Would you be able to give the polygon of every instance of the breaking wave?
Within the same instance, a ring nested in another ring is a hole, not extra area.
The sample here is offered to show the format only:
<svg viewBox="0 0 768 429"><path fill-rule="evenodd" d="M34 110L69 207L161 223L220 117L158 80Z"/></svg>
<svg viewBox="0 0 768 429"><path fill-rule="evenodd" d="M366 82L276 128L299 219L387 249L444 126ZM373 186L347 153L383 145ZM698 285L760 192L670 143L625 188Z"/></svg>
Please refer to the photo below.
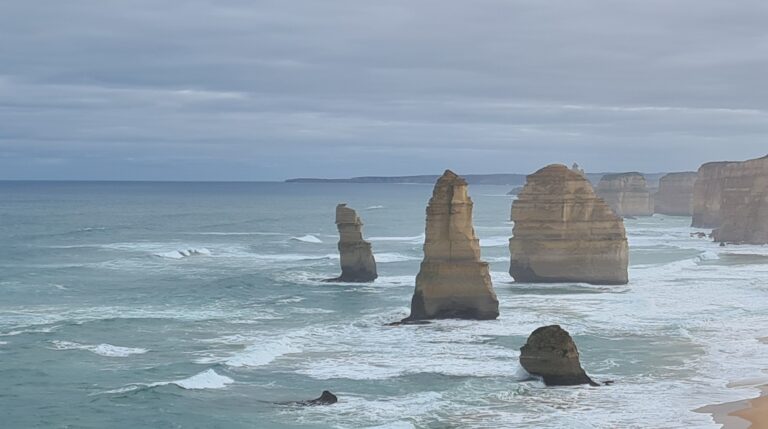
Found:
<svg viewBox="0 0 768 429"><path fill-rule="evenodd" d="M137 348L122 347L104 343L96 345L87 345L74 342L55 340L52 342L54 350L86 350L101 356L108 357L127 357L136 354L143 354L148 352L148 349Z"/></svg>
<svg viewBox="0 0 768 429"><path fill-rule="evenodd" d="M300 237L291 237L291 240L309 243L322 243L322 240L321 240L317 237L313 235L308 234Z"/></svg>

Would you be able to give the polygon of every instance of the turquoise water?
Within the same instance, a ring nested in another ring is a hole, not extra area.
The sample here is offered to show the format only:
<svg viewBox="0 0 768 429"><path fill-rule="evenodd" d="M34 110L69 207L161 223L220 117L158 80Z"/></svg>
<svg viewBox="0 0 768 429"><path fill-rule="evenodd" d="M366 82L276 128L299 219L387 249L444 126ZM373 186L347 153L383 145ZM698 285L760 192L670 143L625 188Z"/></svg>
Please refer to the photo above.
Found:
<svg viewBox="0 0 768 429"><path fill-rule="evenodd" d="M476 229L500 299L501 317L496 321L439 321L429 325L389 327L384 324L406 317L421 254L425 208L431 186L379 184L186 183L0 183L0 415L2 427L111 428L504 428L716 427L708 416L690 411L698 406L752 396L752 390L725 388L729 382L764 376L766 346L755 339L768 335L768 248L756 246L719 248L711 242L690 237L689 218L657 216L626 221L632 251L629 286L599 287L580 284L535 285L512 283L508 273L509 203L506 187L472 186ZM547 388L537 381L527 381L517 362L518 351L533 328L558 322L575 336L585 369L597 380L615 380L611 387ZM371 285L330 284L319 281L339 274L333 208L344 201L360 213L378 260L380 278ZM339 395L340 403L329 407L299 408L272 403L316 397L325 388Z"/></svg>

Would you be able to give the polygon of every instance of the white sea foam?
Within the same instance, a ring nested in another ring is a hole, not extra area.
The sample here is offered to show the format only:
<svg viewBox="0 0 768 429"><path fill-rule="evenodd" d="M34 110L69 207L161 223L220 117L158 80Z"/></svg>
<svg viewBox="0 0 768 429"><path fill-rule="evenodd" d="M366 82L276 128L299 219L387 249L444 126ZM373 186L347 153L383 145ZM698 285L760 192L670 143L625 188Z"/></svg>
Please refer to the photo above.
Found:
<svg viewBox="0 0 768 429"><path fill-rule="evenodd" d="M375 242L379 241L383 241L404 242L409 243L420 244L424 242L425 238L425 234L424 233L414 236L389 236L371 237L366 240Z"/></svg>
<svg viewBox="0 0 768 429"><path fill-rule="evenodd" d="M163 386L174 385L180 388L188 390L217 389L222 389L235 382L232 378L218 374L212 368L187 378L178 380L148 383L139 383L133 384L119 388L101 392L101 394L120 394L138 390L144 388L151 388Z"/></svg>
<svg viewBox="0 0 768 429"><path fill-rule="evenodd" d="M509 236L495 236L497 237L481 238L480 241L480 247L504 247L509 246L509 242L510 238Z"/></svg>
<svg viewBox="0 0 768 429"><path fill-rule="evenodd" d="M323 242L319 238L314 235L309 234L299 237L291 237L291 240L309 243L321 243Z"/></svg>
<svg viewBox="0 0 768 429"><path fill-rule="evenodd" d="M252 367L261 366L269 364L280 357L292 353L297 353L302 351L287 337L277 339L260 341L247 347L242 351L235 354L225 359L224 363L229 366L234 367Z"/></svg>
<svg viewBox="0 0 768 429"><path fill-rule="evenodd" d="M0 341L0 345L6 345L9 343L6 341Z"/></svg>
<svg viewBox="0 0 768 429"><path fill-rule="evenodd" d="M366 208L365 210L373 210L382 209L386 207L382 205L374 205Z"/></svg>
<svg viewBox="0 0 768 429"><path fill-rule="evenodd" d="M377 263L389 263L409 261L416 260L421 260L421 257L412 256L399 253L378 253L374 255L374 256Z"/></svg>
<svg viewBox="0 0 768 429"><path fill-rule="evenodd" d="M148 352L148 349L137 348L122 347L104 343L96 345L88 345L67 341L55 340L52 341L53 349L58 350L86 350L101 356L108 357L127 357L136 354L143 354Z"/></svg>
<svg viewBox="0 0 768 429"><path fill-rule="evenodd" d="M218 374L212 368L205 371L185 379L183 379L169 382L165 384L174 384L184 389L221 389L234 382L232 378Z"/></svg>
<svg viewBox="0 0 768 429"><path fill-rule="evenodd" d="M720 259L720 255L716 252L712 251L705 251L698 256L698 259L702 261L715 260L716 260Z"/></svg>

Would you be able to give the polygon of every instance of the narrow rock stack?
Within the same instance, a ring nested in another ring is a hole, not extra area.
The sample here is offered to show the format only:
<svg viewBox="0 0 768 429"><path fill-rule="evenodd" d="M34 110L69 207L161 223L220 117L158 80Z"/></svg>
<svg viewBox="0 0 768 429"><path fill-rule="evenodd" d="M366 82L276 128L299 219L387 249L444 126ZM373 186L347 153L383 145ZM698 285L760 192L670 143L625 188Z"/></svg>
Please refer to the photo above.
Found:
<svg viewBox="0 0 768 429"><path fill-rule="evenodd" d="M354 210L340 203L336 208L336 223L340 236L338 247L342 272L340 276L328 281L351 282L371 282L378 277L375 259L372 252L371 244L362 238L362 222Z"/></svg>
<svg viewBox="0 0 768 429"><path fill-rule="evenodd" d="M720 226L713 233L714 241L733 243L756 244L768 244L768 156L762 158L750 160L730 165L722 181L720 212L721 221Z"/></svg>
<svg viewBox="0 0 768 429"><path fill-rule="evenodd" d="M530 374L542 377L545 384L549 386L563 386L587 384L594 386L598 385L589 377L581 366L576 345L569 333L557 325L553 325L537 328L529 337L526 343L521 349L520 364Z"/></svg>
<svg viewBox="0 0 768 429"><path fill-rule="evenodd" d="M411 314L405 321L452 318L485 320L497 318L499 314L497 297L492 286L488 263L480 261L480 246L474 231L472 220L473 203L467 192L467 184L465 180L447 169L444 174L438 179L426 211L426 233L424 248L424 257L419 274L416 279L416 286L411 305Z"/></svg>
<svg viewBox="0 0 768 429"><path fill-rule="evenodd" d="M598 184L597 189L597 195L604 200L605 200L618 216L651 216L654 211L652 195L647 186L646 178L640 173L634 172L629 173L611 174L605 175Z"/></svg>
<svg viewBox="0 0 768 429"><path fill-rule="evenodd" d="M590 183L584 176L563 165L554 164L546 167L527 177L527 185L512 205L512 218L515 223L510 244L511 260L510 273L517 282L583 282L595 284L626 284L628 280L628 246L623 222L604 201L596 196Z"/></svg>
<svg viewBox="0 0 768 429"><path fill-rule="evenodd" d="M697 172L681 172L677 173L669 173L662 177L659 182L659 189L654 199L654 210L656 213L675 216L691 216L693 211L693 191L697 176Z"/></svg>

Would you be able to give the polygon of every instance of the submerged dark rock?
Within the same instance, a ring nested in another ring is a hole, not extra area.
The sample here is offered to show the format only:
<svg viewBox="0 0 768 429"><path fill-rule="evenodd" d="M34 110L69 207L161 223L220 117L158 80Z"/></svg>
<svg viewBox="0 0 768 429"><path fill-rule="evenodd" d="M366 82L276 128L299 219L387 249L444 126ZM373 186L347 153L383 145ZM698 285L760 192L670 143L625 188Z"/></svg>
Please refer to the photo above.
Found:
<svg viewBox="0 0 768 429"><path fill-rule="evenodd" d="M279 404L283 405L310 406L330 405L334 404L338 402L338 397L329 391L325 390L322 393L320 397L311 400L297 401L285 402Z"/></svg>
<svg viewBox="0 0 768 429"><path fill-rule="evenodd" d="M599 386L586 373L580 365L579 354L575 343L568 332L563 329L557 324L538 328L530 335L526 343L521 349L520 364L530 374L542 377L545 384L549 386L564 386L586 384L593 386Z"/></svg>

